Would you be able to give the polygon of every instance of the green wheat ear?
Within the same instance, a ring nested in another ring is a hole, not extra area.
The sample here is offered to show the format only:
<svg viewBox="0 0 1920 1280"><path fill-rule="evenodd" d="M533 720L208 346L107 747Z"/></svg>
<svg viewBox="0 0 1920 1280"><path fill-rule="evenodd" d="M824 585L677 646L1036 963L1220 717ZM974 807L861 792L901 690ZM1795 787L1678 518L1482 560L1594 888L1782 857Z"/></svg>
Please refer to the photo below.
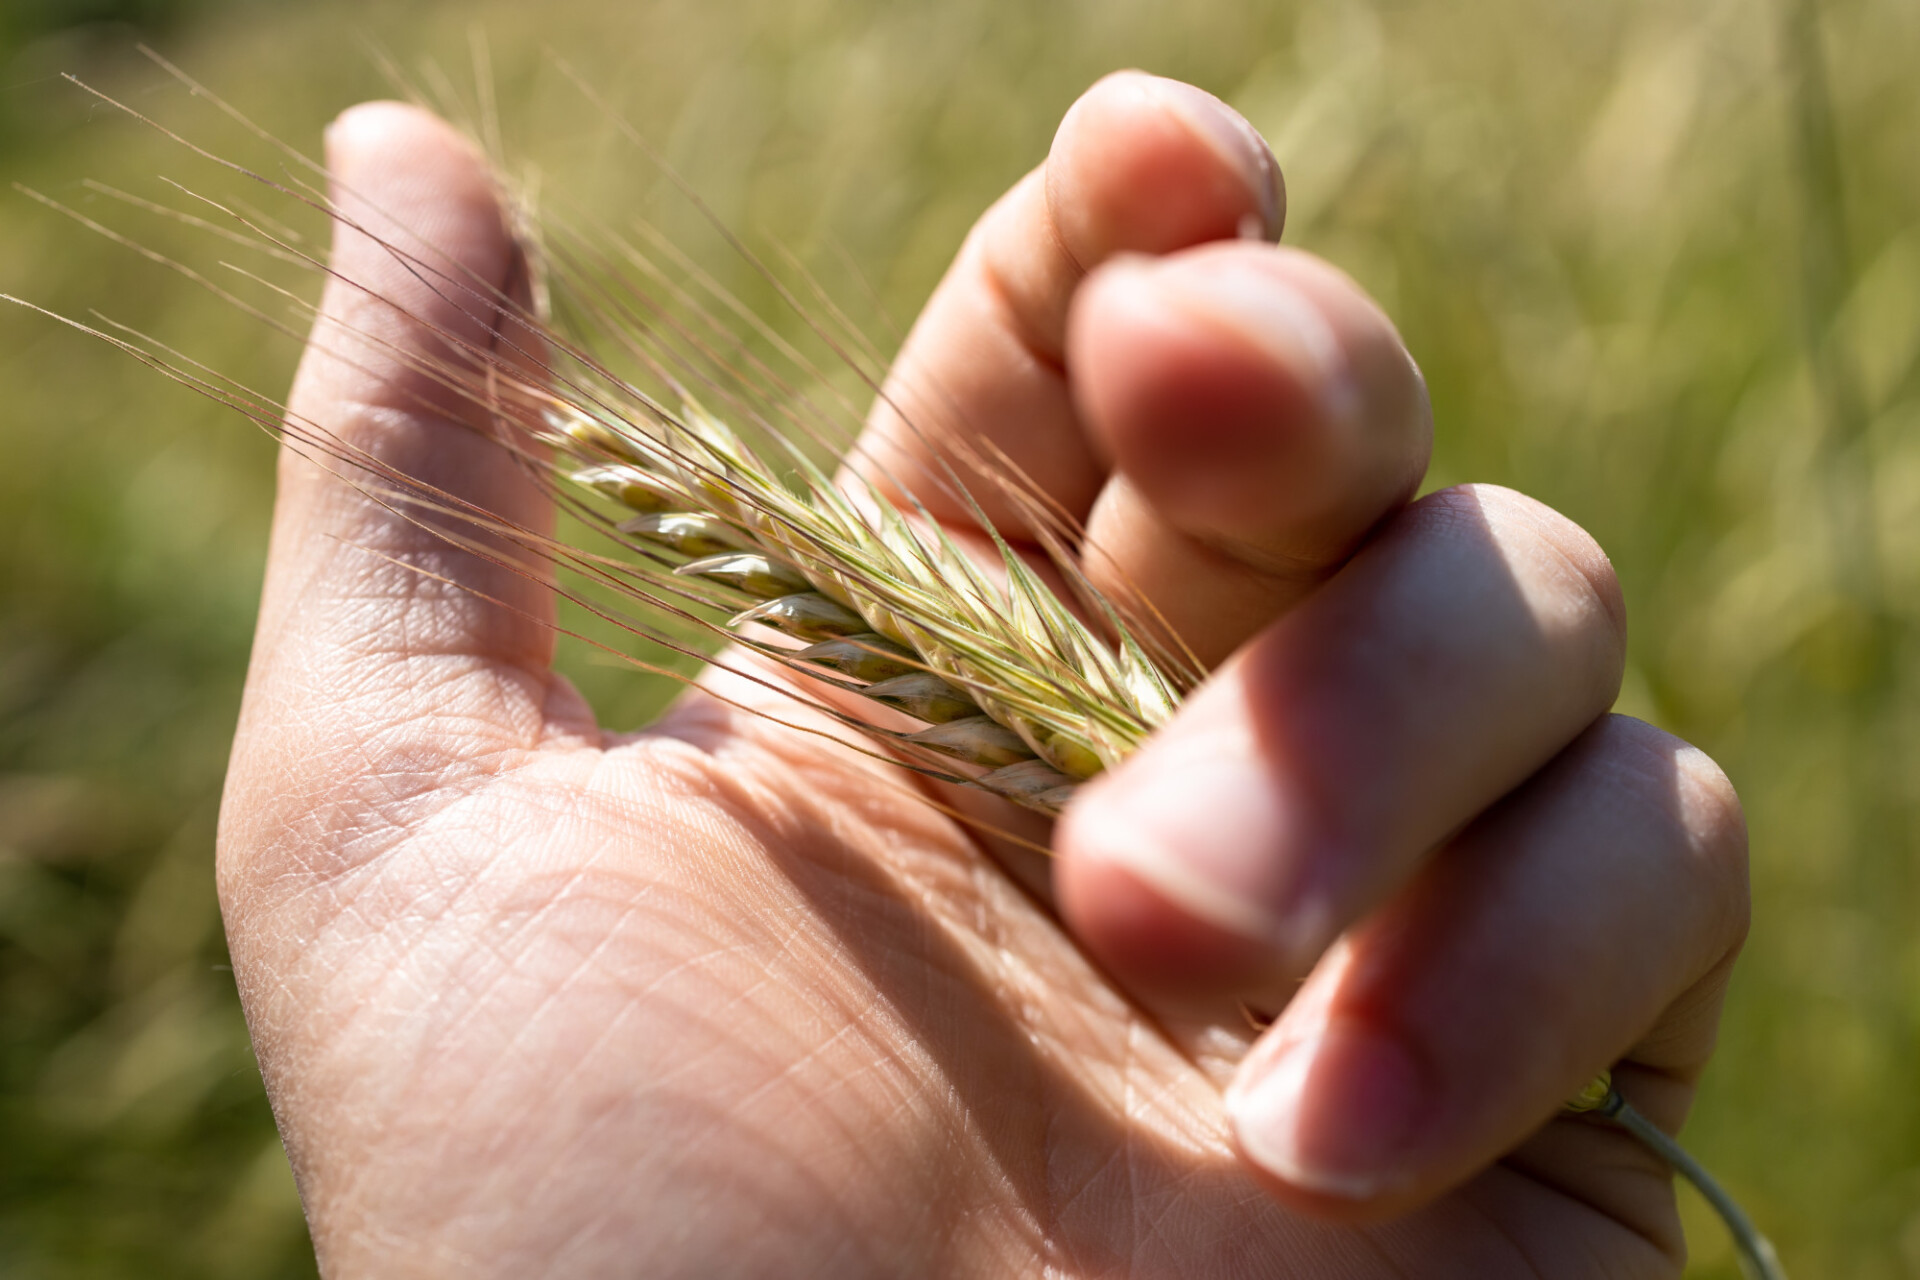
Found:
<svg viewBox="0 0 1920 1280"><path fill-rule="evenodd" d="M756 622L785 636L784 644L740 632L742 642L765 657L925 726L911 731L872 725L872 731L912 757L928 753L975 768L962 781L1031 809L1058 813L1081 782L1118 763L1170 716L1182 692L1151 658L1117 609L1106 611L1111 637L1102 637L1067 608L1030 565L1002 542L992 577L933 521L910 519L870 483L829 476L799 449L782 449L784 469L774 467L723 421L688 399L673 413L642 405L639 422L559 398L547 407L544 439L571 461L570 480L618 506L614 530L730 613L732 629Z"/></svg>

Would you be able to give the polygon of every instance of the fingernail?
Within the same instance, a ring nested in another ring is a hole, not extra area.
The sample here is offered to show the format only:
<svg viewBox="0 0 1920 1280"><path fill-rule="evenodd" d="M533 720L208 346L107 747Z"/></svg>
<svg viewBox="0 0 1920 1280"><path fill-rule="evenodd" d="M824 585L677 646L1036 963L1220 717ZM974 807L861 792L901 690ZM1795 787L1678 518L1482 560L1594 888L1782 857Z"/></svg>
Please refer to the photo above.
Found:
<svg viewBox="0 0 1920 1280"><path fill-rule="evenodd" d="M1242 174L1256 200L1257 226L1243 231L1243 236L1277 242L1283 226L1284 204L1279 166L1263 138L1245 119L1213 95L1181 81L1155 78L1152 85L1165 104L1204 141Z"/></svg>
<svg viewBox="0 0 1920 1280"><path fill-rule="evenodd" d="M1079 854L1121 865L1197 918L1273 949L1280 964L1301 971L1331 940L1333 917L1330 889L1317 883L1316 867L1301 855L1313 846L1312 838L1255 745L1231 730L1187 734L1158 748L1102 782L1075 807L1068 836Z"/></svg>
<svg viewBox="0 0 1920 1280"><path fill-rule="evenodd" d="M1273 1059L1251 1058L1227 1093L1226 1108L1242 1151L1258 1165L1290 1184L1314 1193L1354 1200L1370 1199L1411 1184L1414 1174L1405 1159L1430 1115L1432 1090L1426 1073L1397 1039L1355 1019L1335 1019L1314 1035L1281 1048Z"/></svg>
<svg viewBox="0 0 1920 1280"><path fill-rule="evenodd" d="M1358 383L1335 331L1321 309L1306 294L1275 272L1260 269L1231 256L1165 263L1158 268L1172 284L1173 298L1216 324L1223 322L1273 355L1275 360L1298 375L1329 424L1349 423L1359 417L1361 400Z"/></svg>

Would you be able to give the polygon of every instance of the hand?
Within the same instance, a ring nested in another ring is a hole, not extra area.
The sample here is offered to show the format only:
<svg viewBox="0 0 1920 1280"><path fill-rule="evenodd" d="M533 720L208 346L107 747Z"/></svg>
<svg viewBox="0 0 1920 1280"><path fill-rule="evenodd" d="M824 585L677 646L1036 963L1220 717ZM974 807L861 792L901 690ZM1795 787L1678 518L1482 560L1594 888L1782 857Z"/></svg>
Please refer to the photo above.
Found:
<svg viewBox="0 0 1920 1280"><path fill-rule="evenodd" d="M1133 74L1102 81L1070 113L1046 163L985 215L909 341L893 385L925 433L877 411L868 456L913 455L946 423L978 426L1091 531L1090 573L1144 589L1218 672L1159 739L1075 801L1058 833L1058 912L886 770L696 693L646 734L608 735L551 666L551 591L452 548L287 452L252 669L223 814L219 880L238 981L323 1266L331 1274L1600 1276L1677 1274L1682 1242L1662 1168L1602 1123L1555 1119L1558 1103L1608 1062L1639 1107L1676 1126L1704 1060L1745 911L1742 822L1726 781L1700 753L1639 723L1605 716L1621 672L1620 596L1603 555L1573 524L1514 493L1463 488L1407 503L1427 462L1425 391L1387 320L1337 271L1235 233L1278 234L1282 203L1270 156L1239 119L1195 90ZM420 479L535 528L551 520L537 492L422 375L338 326L423 348L428 335L358 288L335 282L292 408ZM447 128L412 108L357 107L328 136L337 200L368 220L425 230L456 267L511 289L520 269L481 160ZM335 269L432 325L487 336L364 236L338 231ZM1256 1044L1240 1002L1280 1015Z"/></svg>

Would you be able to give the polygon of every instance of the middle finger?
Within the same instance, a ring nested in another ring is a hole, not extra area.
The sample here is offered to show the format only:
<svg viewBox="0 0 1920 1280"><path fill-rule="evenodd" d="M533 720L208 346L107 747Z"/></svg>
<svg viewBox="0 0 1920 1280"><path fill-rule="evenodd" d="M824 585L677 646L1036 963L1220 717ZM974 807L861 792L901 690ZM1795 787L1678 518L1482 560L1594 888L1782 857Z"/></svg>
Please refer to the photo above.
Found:
<svg viewBox="0 0 1920 1280"><path fill-rule="evenodd" d="M1211 666L1307 595L1338 568L1373 529L1410 498L1427 467L1432 423L1423 381L1390 321L1349 277L1308 254L1261 244L1212 245L1159 259L1131 258L1096 271L1075 301L1069 341L1075 396L1089 431L1115 468L1089 519L1088 575L1097 586L1123 601L1136 591L1202 663Z"/></svg>
<svg viewBox="0 0 1920 1280"><path fill-rule="evenodd" d="M1571 522L1511 490L1480 487L1436 493L1406 509L1334 579L1238 653L1139 754L1083 791L1057 831L1057 885L1065 914L1082 940L1121 976L1140 986L1255 995L1286 990L1338 934L1404 882L1426 853L1521 782L1607 710L1617 693L1624 659L1624 628L1618 586L1600 549Z"/></svg>

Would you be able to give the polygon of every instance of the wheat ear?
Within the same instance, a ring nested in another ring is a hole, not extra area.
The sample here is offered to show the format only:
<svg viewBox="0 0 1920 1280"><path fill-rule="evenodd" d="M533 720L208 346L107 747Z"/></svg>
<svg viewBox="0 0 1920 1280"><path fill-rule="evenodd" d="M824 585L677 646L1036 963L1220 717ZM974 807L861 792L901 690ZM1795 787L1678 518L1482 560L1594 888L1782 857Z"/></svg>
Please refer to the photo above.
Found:
<svg viewBox="0 0 1920 1280"><path fill-rule="evenodd" d="M870 482L831 478L799 449L783 450L787 480L738 433L689 399L673 415L649 405L616 415L560 400L547 407L545 440L573 461L570 479L616 504L625 515L613 529L708 594L707 603L730 610L729 628L758 623L786 637L786 645L745 633L743 643L769 659L927 726L910 732L871 725L871 731L910 753L929 753L982 770L964 781L1031 809L1057 813L1080 782L1119 762L1171 714L1181 695L1115 609L1104 615L1112 638L1103 638L1072 612L1028 562L1001 541L994 577L957 547L935 521L910 519Z"/></svg>

